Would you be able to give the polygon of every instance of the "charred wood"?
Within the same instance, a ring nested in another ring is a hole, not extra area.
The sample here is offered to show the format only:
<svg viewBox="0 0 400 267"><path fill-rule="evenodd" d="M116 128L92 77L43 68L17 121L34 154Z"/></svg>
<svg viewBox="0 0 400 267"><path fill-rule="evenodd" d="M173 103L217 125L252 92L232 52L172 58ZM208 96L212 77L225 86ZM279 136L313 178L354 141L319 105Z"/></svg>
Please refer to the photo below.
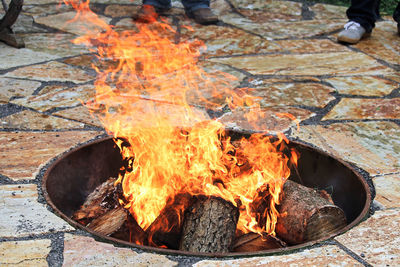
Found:
<svg viewBox="0 0 400 267"><path fill-rule="evenodd" d="M272 249L282 248L288 246L285 242L281 240L277 237L270 235L261 235L257 233L248 233L239 237L234 241L233 250L235 252L247 252L260 251Z"/></svg>

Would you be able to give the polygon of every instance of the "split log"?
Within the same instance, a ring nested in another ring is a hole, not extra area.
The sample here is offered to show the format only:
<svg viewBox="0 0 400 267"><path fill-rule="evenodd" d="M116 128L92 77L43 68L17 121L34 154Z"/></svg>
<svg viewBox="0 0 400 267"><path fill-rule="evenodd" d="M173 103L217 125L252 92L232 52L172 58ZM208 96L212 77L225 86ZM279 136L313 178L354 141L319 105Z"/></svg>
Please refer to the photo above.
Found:
<svg viewBox="0 0 400 267"><path fill-rule="evenodd" d="M131 213L127 212L127 215L126 219L120 228L109 236L129 242L137 244L144 244L146 236L146 234L143 229L139 226L137 222L131 214Z"/></svg>
<svg viewBox="0 0 400 267"><path fill-rule="evenodd" d="M346 225L346 217L343 210L339 207L333 204L332 200L326 197L326 192L320 192L311 188L306 187L289 180L284 185L281 203L278 207L278 210L281 215L278 219L276 226L276 232L278 236L290 244L297 244L312 240L316 240L333 233Z"/></svg>
<svg viewBox="0 0 400 267"><path fill-rule="evenodd" d="M225 253L231 250L235 236L236 226L239 215L239 210L235 206L223 199L215 197L211 197L207 198L203 197L198 199L192 207L187 210L185 216L180 245L179 250L202 253Z"/></svg>
<svg viewBox="0 0 400 267"><path fill-rule="evenodd" d="M127 218L127 213L125 208L121 206L119 206L116 208L108 211L95 219L90 223L86 226L96 232L100 234L108 236L108 235L112 234L121 228Z"/></svg>
<svg viewBox="0 0 400 267"><path fill-rule="evenodd" d="M288 246L285 242L274 236L270 235L266 235L262 236L257 233L249 233L241 236L235 240L233 247L233 252L250 252L267 250L272 249L282 248Z"/></svg>
<svg viewBox="0 0 400 267"><path fill-rule="evenodd" d="M77 221L86 226L89 222L105 213L107 211L119 205L117 200L115 195L116 189L114 185L116 178L110 178L100 185L91 193L87 197L83 205L73 214L72 219Z"/></svg>

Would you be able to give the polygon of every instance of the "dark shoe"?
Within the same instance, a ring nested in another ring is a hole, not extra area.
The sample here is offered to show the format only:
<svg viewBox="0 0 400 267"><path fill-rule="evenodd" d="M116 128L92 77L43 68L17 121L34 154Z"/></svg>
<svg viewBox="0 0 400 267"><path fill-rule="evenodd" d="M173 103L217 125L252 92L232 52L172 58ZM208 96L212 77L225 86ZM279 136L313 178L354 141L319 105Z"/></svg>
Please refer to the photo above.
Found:
<svg viewBox="0 0 400 267"><path fill-rule="evenodd" d="M400 23L398 23L397 26L398 35L400 36Z"/></svg>
<svg viewBox="0 0 400 267"><path fill-rule="evenodd" d="M144 4L139 10L137 14L135 14L132 18L136 21L144 23L152 23L156 21L159 15L161 15L165 14L168 10L169 9L164 9L155 7L151 5Z"/></svg>
<svg viewBox="0 0 400 267"><path fill-rule="evenodd" d="M217 16L212 12L210 8L200 8L193 11L186 11L186 15L190 18L192 19L196 22L203 25L215 24L216 23L219 21Z"/></svg>

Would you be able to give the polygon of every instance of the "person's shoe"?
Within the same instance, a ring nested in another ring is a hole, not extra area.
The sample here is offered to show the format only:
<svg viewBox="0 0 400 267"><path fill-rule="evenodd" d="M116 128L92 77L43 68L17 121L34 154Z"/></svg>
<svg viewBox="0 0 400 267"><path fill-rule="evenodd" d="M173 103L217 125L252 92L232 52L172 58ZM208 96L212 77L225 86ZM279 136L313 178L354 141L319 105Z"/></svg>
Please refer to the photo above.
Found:
<svg viewBox="0 0 400 267"><path fill-rule="evenodd" d="M341 31L338 35L337 40L340 42L352 44L356 44L357 43L363 38L370 36L370 33L367 33L364 27L362 27L359 23L352 21L350 21L344 25L344 30Z"/></svg>
<svg viewBox="0 0 400 267"><path fill-rule="evenodd" d="M200 8L193 11L186 11L186 15L190 18L194 20L196 22L203 25L215 24L216 23L219 21L218 17L212 12L210 8Z"/></svg>
<svg viewBox="0 0 400 267"><path fill-rule="evenodd" d="M398 35L400 36L400 23L398 23L397 26Z"/></svg>
<svg viewBox="0 0 400 267"><path fill-rule="evenodd" d="M134 20L139 22L146 23L152 23L156 21L159 15L161 15L165 14L168 10L168 9L157 8L157 7L150 5L145 4L143 5L142 5L138 12L134 15L132 17Z"/></svg>

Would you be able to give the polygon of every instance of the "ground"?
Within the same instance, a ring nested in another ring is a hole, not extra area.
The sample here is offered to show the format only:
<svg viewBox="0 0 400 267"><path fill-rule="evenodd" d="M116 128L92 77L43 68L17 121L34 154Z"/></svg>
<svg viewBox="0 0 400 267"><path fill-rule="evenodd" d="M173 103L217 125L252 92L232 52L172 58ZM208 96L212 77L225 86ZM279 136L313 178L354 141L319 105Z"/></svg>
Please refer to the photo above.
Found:
<svg viewBox="0 0 400 267"><path fill-rule="evenodd" d="M366 220L347 232L318 245L283 255L230 259L185 258L155 254L101 242L90 235L74 228L53 213L42 197L41 182L44 172L54 158L72 148L105 134L102 125L80 104L93 98L95 73L92 66L93 59L89 49L69 42L82 32L80 25L66 23L76 14L70 7L59 5L57 0L26 0L21 14L13 30L24 40L26 47L18 50L0 42L0 266L110 266L128 264L170 266L180 265L209 266L249 266L271 264L278 266L297 265L333 265L396 266L400 265L400 138L400 38L397 34L397 24L388 16L377 23L371 37L355 45L349 46L336 43L336 35L346 20L344 7L288 1L256 0L212 0L212 7L222 21L218 26L199 26L185 18L181 4L176 1L167 19L177 26L180 40L199 38L209 47L202 57L205 69L217 68L235 76L238 80L231 83L232 88L241 85L255 87L254 94L261 97L260 104L267 117L259 126L270 130L284 132L289 138L300 140L354 165L368 178L372 179L376 192L371 215ZM119 0L92 0L92 9L105 20L122 30L134 27L130 17L139 7L139 1ZM241 120L240 114L225 112L220 119L229 126L249 130L254 130ZM290 112L300 121L300 131L290 119L276 120L275 112ZM197 107L210 116L222 116L221 112L206 112L201 102L191 99ZM195 31L189 32L183 25L191 25Z"/></svg>

